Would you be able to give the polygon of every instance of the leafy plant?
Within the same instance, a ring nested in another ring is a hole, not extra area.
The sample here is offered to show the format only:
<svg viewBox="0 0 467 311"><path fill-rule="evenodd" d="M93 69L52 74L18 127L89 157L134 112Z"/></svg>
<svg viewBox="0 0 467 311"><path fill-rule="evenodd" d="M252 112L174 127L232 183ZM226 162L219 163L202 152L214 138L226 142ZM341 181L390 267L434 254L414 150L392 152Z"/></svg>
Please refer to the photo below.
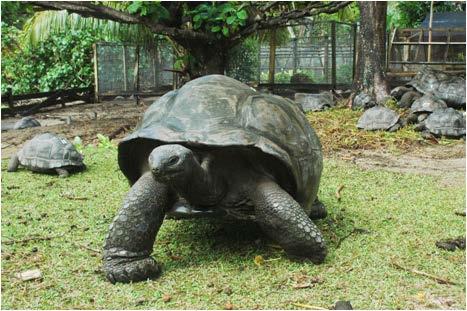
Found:
<svg viewBox="0 0 467 311"><path fill-rule="evenodd" d="M227 75L243 82L247 82L252 81L257 79L258 61L259 63L258 54L258 47L259 43L256 39L249 38L242 43L231 50L228 59L227 71Z"/></svg>
<svg viewBox="0 0 467 311"><path fill-rule="evenodd" d="M246 2L226 2L222 3L218 2L212 2L210 3L204 3L198 6L194 9L185 11L185 16L191 16L193 23L193 29L210 29L212 32L221 34L226 37L237 30L241 27L246 25L246 21L248 18L248 14L245 8Z"/></svg>
<svg viewBox="0 0 467 311"><path fill-rule="evenodd" d="M129 5L127 9L129 13L134 14L138 14L141 16L146 16L151 17L157 20L162 19L160 20L165 20L169 18L170 14L166 8L162 6L160 2L152 1L132 1L130 5Z"/></svg>
<svg viewBox="0 0 467 311"><path fill-rule="evenodd" d="M111 149L116 150L117 148L113 141L108 137L101 134L97 134L96 136L99 142L97 146L105 149Z"/></svg>
<svg viewBox="0 0 467 311"><path fill-rule="evenodd" d="M1 76L3 94L7 87L11 87L14 94L19 94L50 91L59 89L79 87L87 87L93 83L93 75L92 44L96 38L92 32L84 31L72 31L62 32L50 37L36 46L18 44L19 33L11 32L12 27L2 25L2 39L5 35L6 40L2 42L2 48L10 49L11 53L2 54L2 69Z"/></svg>

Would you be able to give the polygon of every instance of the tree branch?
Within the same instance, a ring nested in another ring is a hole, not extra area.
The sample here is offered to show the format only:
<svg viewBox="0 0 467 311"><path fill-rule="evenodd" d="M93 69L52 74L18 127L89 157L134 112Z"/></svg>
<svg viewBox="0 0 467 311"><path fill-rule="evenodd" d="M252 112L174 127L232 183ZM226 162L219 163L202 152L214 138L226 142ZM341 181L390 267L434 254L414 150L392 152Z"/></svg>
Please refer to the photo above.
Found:
<svg viewBox="0 0 467 311"><path fill-rule="evenodd" d="M93 2L77 1L24 1L27 3L39 6L51 10L66 10L71 13L75 13L85 17L91 17L101 19L105 19L128 24L141 24L147 27L154 33L168 36L177 40L215 40L214 36L208 33L197 32L187 29L181 29L177 27L170 27L159 22L155 22L146 17L127 13L101 4L93 4Z"/></svg>
<svg viewBox="0 0 467 311"><path fill-rule="evenodd" d="M258 17L248 26L242 29L232 40L234 44L259 30L267 29L285 25L288 21L300 19L306 17L315 16L323 13L328 14L332 14L337 12L350 4L353 1L345 1L324 3L317 1L310 1L304 9L297 9L285 12L276 17L269 17L265 16L265 12L261 11L261 9L270 9L274 5L266 5L258 9L258 14L263 15Z"/></svg>

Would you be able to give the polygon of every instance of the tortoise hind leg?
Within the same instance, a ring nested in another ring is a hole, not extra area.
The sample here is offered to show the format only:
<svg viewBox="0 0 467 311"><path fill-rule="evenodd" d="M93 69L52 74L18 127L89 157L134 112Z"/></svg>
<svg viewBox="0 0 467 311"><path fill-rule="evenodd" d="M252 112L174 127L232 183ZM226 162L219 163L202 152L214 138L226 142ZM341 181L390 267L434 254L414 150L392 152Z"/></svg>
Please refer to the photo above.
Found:
<svg viewBox="0 0 467 311"><path fill-rule="evenodd" d="M290 195L274 182L270 181L262 181L257 187L251 197L255 206L256 217L258 222L262 228L268 235L282 246L289 255L304 258L308 258L314 263L318 264L323 262L327 252L326 245L319 229L311 220L299 204Z"/></svg>
<svg viewBox="0 0 467 311"><path fill-rule="evenodd" d="M10 159L7 170L9 172L13 172L17 171L19 164L19 160L18 155L15 155Z"/></svg>
<svg viewBox="0 0 467 311"><path fill-rule="evenodd" d="M166 210L170 206L171 200L167 186L155 181L151 173L149 172L142 176L132 187L130 191L125 198L121 207L110 226L106 239L103 252L104 272L109 281L113 283L120 282L125 283L141 281L154 278L158 276L160 269L155 260L150 256L157 233L163 221Z"/></svg>

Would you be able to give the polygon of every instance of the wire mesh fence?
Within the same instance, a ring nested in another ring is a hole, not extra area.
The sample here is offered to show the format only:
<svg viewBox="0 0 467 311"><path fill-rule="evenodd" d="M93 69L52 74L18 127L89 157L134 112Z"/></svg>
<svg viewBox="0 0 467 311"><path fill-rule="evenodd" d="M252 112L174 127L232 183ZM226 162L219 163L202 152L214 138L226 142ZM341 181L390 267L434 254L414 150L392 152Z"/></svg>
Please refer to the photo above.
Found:
<svg viewBox="0 0 467 311"><path fill-rule="evenodd" d="M96 96L123 95L154 92L172 86L174 78L172 72L163 70L173 68L174 59L172 47L167 43L161 41L155 46L148 47L130 44L101 42L96 44L94 48L95 58Z"/></svg>
<svg viewBox="0 0 467 311"><path fill-rule="evenodd" d="M270 71L274 71L273 83L297 83L344 84L351 83L353 76L353 71L355 59L356 25L331 21L317 22L298 23L281 28L282 35L276 34L276 37L285 36L275 47L274 67L271 67L270 42L259 46L259 59L257 80L261 83L271 82Z"/></svg>

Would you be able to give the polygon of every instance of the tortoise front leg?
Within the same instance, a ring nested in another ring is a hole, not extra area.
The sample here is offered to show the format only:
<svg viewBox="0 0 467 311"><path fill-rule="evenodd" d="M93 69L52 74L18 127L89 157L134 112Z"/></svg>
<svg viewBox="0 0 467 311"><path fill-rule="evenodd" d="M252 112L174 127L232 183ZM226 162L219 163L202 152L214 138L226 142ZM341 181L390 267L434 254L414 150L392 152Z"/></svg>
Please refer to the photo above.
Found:
<svg viewBox="0 0 467 311"><path fill-rule="evenodd" d="M113 283L120 282L124 283L141 281L151 278L156 278L160 272L160 268L154 259L150 256L157 233L163 221L165 213L169 205L171 200L167 186L154 180L150 171L142 176L132 187L130 191L125 198L120 210L111 224L106 239L103 252L104 272L109 281Z"/></svg>
<svg viewBox="0 0 467 311"><path fill-rule="evenodd" d="M18 155L15 155L10 159L7 170L9 172L13 172L17 171L19 164L19 160Z"/></svg>
<svg viewBox="0 0 467 311"><path fill-rule="evenodd" d="M66 178L70 176L69 171L63 168L56 168L55 170L59 177L62 178Z"/></svg>
<svg viewBox="0 0 467 311"><path fill-rule="evenodd" d="M319 229L311 220L299 204L290 195L274 182L270 181L262 181L251 196L255 207L256 217L259 224L266 233L274 240L285 249L288 254L292 256L310 259L312 262L318 264L323 262L327 253L326 244Z"/></svg>

